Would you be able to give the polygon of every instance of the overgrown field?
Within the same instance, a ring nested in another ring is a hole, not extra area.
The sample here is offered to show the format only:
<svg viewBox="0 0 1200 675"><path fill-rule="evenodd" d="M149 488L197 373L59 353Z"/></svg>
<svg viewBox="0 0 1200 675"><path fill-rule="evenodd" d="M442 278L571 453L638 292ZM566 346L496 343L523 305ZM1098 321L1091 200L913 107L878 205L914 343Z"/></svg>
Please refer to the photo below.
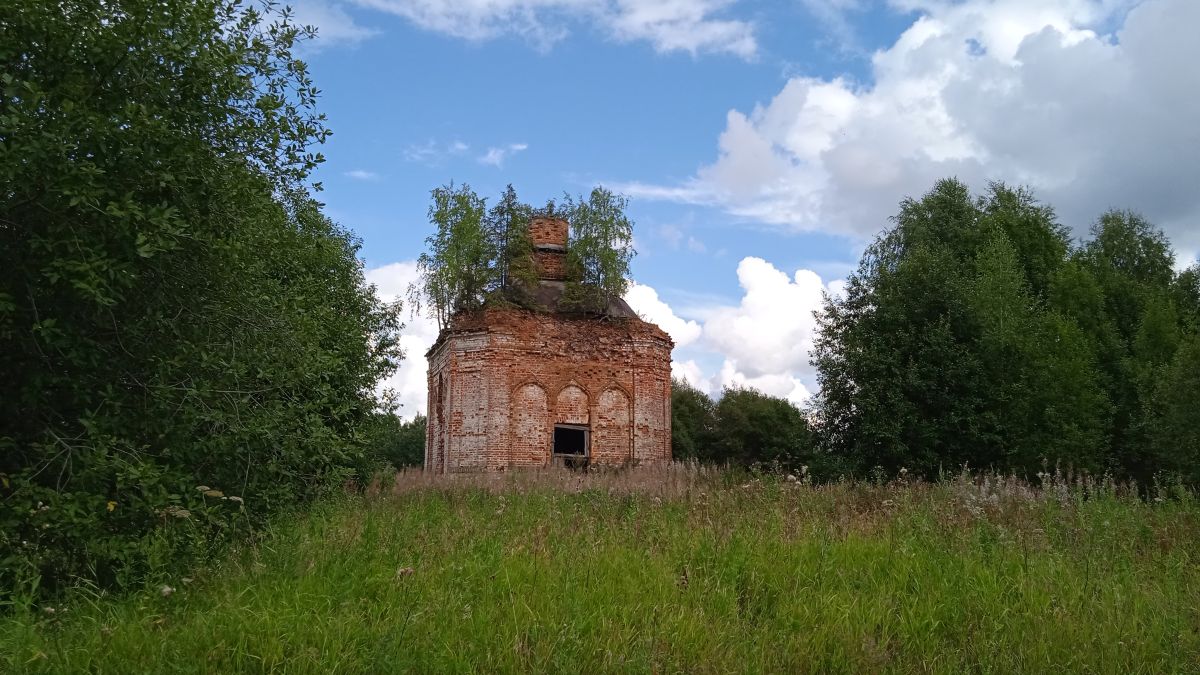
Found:
<svg viewBox="0 0 1200 675"><path fill-rule="evenodd" d="M760 478L676 466L667 470L584 476L562 472L438 479L403 473L393 486L326 504L308 517L280 525L262 545L232 553L223 564L133 596L115 599L78 591L55 607L20 608L0 622L0 669L4 671L187 672L412 672L451 671L616 672L964 672L1196 672L1200 667L1200 506L1187 494L1141 501L1118 486L1053 477L1037 488L995 477L963 478L935 485L846 483L815 487L783 477Z"/></svg>

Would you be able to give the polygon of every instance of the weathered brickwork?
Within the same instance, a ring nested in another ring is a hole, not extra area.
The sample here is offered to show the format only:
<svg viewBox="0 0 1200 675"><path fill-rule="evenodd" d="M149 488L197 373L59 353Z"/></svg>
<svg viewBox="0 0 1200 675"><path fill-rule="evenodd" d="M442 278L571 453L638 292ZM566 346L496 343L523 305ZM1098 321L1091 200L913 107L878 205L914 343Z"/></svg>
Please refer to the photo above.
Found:
<svg viewBox="0 0 1200 675"><path fill-rule="evenodd" d="M523 466L544 466L555 460L555 425L582 439L589 465L613 466L671 460L670 365L672 341L661 329L640 319L620 300L609 303L609 316L601 318L557 312L564 285L568 224L562 219L541 217L531 220L530 232L539 279L535 295L546 303L546 312L497 307L455 319L429 351L426 469L442 472L493 470Z"/></svg>
<svg viewBox="0 0 1200 675"><path fill-rule="evenodd" d="M561 281L566 279L566 257L563 252L551 250L535 250L534 255L535 262L541 278L547 280Z"/></svg>
<svg viewBox="0 0 1200 675"><path fill-rule="evenodd" d="M635 317L601 319L515 309L490 309L470 317L459 317L453 328L444 332L429 353L429 413L426 466L433 471L450 472L551 464L555 424L587 428L589 464L612 466L670 460L670 338L658 328Z"/></svg>
<svg viewBox="0 0 1200 675"><path fill-rule="evenodd" d="M567 244L568 234L568 224L566 220L547 217L538 217L531 220L529 228L530 238L535 247L547 246L565 248Z"/></svg>

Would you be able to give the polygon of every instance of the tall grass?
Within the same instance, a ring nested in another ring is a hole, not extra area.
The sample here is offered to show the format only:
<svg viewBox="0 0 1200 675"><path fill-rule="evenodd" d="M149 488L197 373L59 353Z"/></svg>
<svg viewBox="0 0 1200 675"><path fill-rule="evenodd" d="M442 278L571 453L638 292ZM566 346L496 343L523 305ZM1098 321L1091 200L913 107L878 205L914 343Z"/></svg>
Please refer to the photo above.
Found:
<svg viewBox="0 0 1200 675"><path fill-rule="evenodd" d="M0 669L15 672L477 672L964 672L1174 672L1200 670L1200 507L1189 495L1140 501L1130 488L1109 482L1049 476L1037 487L999 476L963 477L937 484L843 482L819 487L785 477L754 477L684 466L596 475L553 471L436 478L413 471L279 527L263 544L234 553L221 565L130 597L111 599L79 589L61 606L20 612L0 621Z"/></svg>

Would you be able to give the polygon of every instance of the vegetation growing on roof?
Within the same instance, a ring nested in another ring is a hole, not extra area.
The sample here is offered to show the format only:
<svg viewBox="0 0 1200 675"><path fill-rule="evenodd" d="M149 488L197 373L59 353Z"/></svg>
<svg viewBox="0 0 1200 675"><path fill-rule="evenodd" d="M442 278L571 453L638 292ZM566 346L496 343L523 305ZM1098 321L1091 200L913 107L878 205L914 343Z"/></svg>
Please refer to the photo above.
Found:
<svg viewBox="0 0 1200 675"><path fill-rule="evenodd" d="M628 286L631 260L635 253L632 244L633 223L625 213L628 199L599 186L586 197L565 195L561 202L550 201L538 210L520 201L510 184L492 209L468 184L456 186L452 183L432 190L428 217L435 230L426 240L427 249L418 259L419 279L408 290L415 311L427 311L441 328L448 326L455 315L478 311L484 307L508 304L543 310L531 296L538 279L528 228L531 218L540 216L565 219L570 227L566 265L567 273L562 308L586 313L605 314L612 300L622 298Z"/></svg>

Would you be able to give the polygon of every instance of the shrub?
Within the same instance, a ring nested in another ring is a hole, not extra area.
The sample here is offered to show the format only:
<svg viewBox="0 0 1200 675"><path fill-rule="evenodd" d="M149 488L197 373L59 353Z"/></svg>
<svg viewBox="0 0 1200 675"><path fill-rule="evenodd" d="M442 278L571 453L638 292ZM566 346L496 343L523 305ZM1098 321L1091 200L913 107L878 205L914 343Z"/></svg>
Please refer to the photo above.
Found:
<svg viewBox="0 0 1200 675"><path fill-rule="evenodd" d="M78 576L112 586L143 578L165 562L183 562L231 535L251 531L272 513L316 497L348 476L364 455L356 431L375 407L372 390L397 361L397 308L380 304L364 281L355 238L323 216L304 183L321 158L309 149L328 134L314 108L316 90L290 48L306 35L283 14L263 14L232 0L125 0L104 3L13 0L0 10L0 264L0 496L0 594L22 583L52 589Z"/></svg>

